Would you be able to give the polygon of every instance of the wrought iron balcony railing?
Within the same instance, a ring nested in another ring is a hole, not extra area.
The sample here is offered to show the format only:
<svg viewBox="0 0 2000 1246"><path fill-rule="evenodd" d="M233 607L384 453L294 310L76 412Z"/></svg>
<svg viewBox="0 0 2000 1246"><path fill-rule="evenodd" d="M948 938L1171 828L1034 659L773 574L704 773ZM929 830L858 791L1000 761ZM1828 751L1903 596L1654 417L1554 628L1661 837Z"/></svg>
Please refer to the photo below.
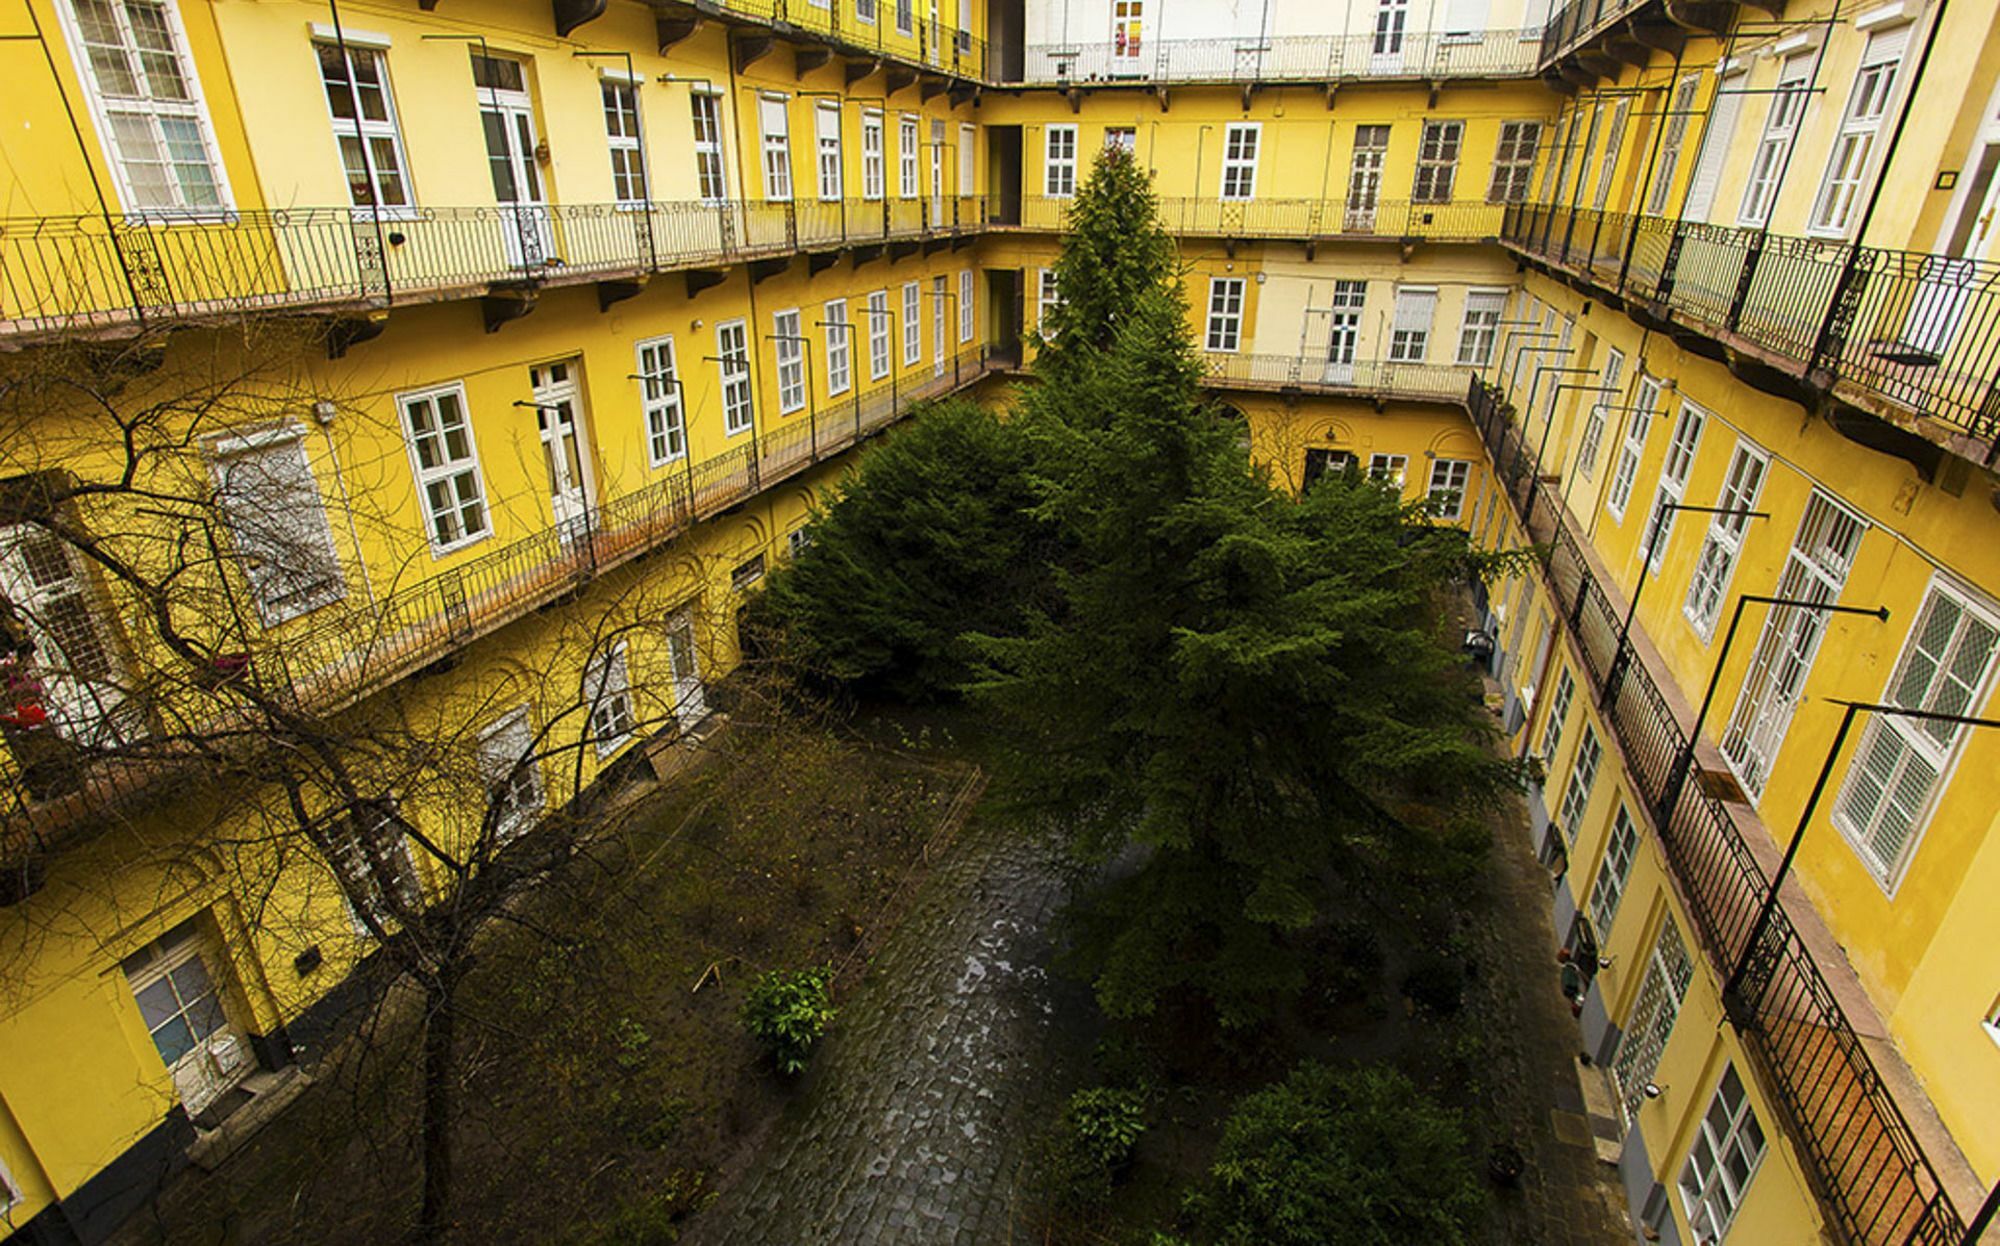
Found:
<svg viewBox="0 0 2000 1246"><path fill-rule="evenodd" d="M1541 68L1546 68L1613 22L1642 7L1648 0L1570 0L1555 13L1541 33L1538 49L1538 63Z"/></svg>
<svg viewBox="0 0 2000 1246"><path fill-rule="evenodd" d="M1730 336L1769 355L1769 362L1804 384L1844 387L1865 405L1869 399L1926 417L1970 443L1955 448L1990 466L2000 459L2000 263L1944 255L1856 246L1852 243L1637 215L1522 204L1508 208L1502 238L1510 247L1580 274L1602 288L1696 330Z"/></svg>
<svg viewBox="0 0 2000 1246"><path fill-rule="evenodd" d="M1179 235L1247 239L1266 238L1307 241L1337 238L1391 240L1498 241L1506 212L1506 205L1470 199L1431 203L1394 200L1347 202L1336 199L1268 199L1226 200L1210 197L1165 197L1157 200L1161 220L1168 232ZM1022 202L1021 224L1024 228L1057 231L1067 228L1067 213L1074 199L1031 195Z"/></svg>
<svg viewBox="0 0 2000 1246"><path fill-rule="evenodd" d="M529 612L581 588L609 569L659 548L698 523L855 446L908 412L912 404L953 392L978 380L1001 363L987 345L971 345L955 354L809 410L776 420L762 412L752 434L729 450L698 462L685 458L668 466L648 485L593 504L579 517L403 583L379 584L364 596L341 599L265 631L231 673L291 706L322 713L333 711L411 674ZM66 829L102 813L176 769L175 752L141 737L129 746L76 751L66 764L31 770L16 765L0 789L0 862L55 846ZM178 732L198 731L204 707L212 714L227 702L221 697L175 711Z"/></svg>
<svg viewBox="0 0 2000 1246"><path fill-rule="evenodd" d="M1823 968L1783 902L1763 925L1741 1000L1728 1001L1740 1035L1782 1112L1824 1209L1844 1242L1877 1246L1957 1246L1966 1231L1945 1185L1828 980L1829 971L1851 980L1848 966ZM1731 810L1697 783L1675 783L1674 763L1688 744L1686 730L1646 662L1619 650L1624 604L1596 570L1554 490L1538 486L1535 450L1498 391L1473 380L1466 399L1500 480L1533 540L1544 547L1548 584L1618 739L1633 784L1651 812L1681 896L1719 979L1726 979L1743 955L1770 882Z"/></svg>
<svg viewBox="0 0 2000 1246"><path fill-rule="evenodd" d="M663 17L692 21L718 17L738 17L771 27L781 35L795 30L817 36L841 49L897 61L913 67L978 81L988 80L989 48L985 39L925 18L909 0L650 0ZM933 5L927 12L935 19L938 10Z"/></svg>
<svg viewBox="0 0 2000 1246"><path fill-rule="evenodd" d="M1475 369L1465 366L1389 360L1330 360L1313 357L1241 354L1210 352L1205 355L1207 381L1217 387L1283 391L1297 390L1334 395L1398 397L1461 404Z"/></svg>
<svg viewBox="0 0 2000 1246"><path fill-rule="evenodd" d="M981 196L939 196L914 199L682 202L417 209L377 216L365 209L321 208L235 213L216 219L109 219L93 216L0 219L0 337L108 329L153 321L275 310L377 308L467 295L508 283L552 285L707 266L807 251L964 236L984 228L988 204Z"/></svg>
<svg viewBox="0 0 2000 1246"><path fill-rule="evenodd" d="M1031 44L1026 47L1025 81L1031 85L1068 87L1073 85L1330 82L1352 79L1416 79L1526 77L1536 74L1542 31L1537 27L1452 33L1317 35L1044 44Z"/></svg>

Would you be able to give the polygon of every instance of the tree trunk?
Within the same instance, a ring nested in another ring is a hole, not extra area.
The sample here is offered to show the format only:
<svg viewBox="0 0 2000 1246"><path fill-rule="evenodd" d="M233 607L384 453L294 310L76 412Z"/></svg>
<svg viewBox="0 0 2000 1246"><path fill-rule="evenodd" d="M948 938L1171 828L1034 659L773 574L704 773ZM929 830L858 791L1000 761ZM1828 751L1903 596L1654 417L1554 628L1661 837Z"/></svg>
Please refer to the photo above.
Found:
<svg viewBox="0 0 2000 1246"><path fill-rule="evenodd" d="M457 967L447 965L425 987L425 1027L422 1044L421 1155L422 1197L413 1239L422 1246L430 1246L443 1241L448 1224L446 1217L452 1182L452 1120L455 1104L454 1084L455 993L461 976Z"/></svg>

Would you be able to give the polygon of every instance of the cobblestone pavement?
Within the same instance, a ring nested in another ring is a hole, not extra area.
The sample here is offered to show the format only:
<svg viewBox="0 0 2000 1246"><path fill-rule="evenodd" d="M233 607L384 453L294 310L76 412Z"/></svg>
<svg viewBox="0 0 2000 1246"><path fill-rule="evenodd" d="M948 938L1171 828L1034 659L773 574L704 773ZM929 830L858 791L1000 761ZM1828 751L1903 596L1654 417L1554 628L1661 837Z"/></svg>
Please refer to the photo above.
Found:
<svg viewBox="0 0 2000 1246"><path fill-rule="evenodd" d="M1489 1238L1497 1246L1615 1246L1635 1242L1615 1170L1600 1160L1590 1136L1593 1126L1602 1133L1611 1123L1590 1119L1579 1084L1580 1031L1560 990L1555 959L1550 879L1529 845L1526 814L1517 805L1501 823L1491 857L1490 911L1480 935L1479 959L1487 968L1469 1003L1478 1011L1487 1035L1492 1064L1485 1080L1487 1121L1512 1136L1528 1161L1519 1188L1500 1192ZM1582 1069L1583 1076L1599 1077L1595 1069Z"/></svg>
<svg viewBox="0 0 2000 1246"><path fill-rule="evenodd" d="M1018 1184L1033 1141L1067 1079L1058 1075L1088 1038L1088 1000L1045 972L1050 946L1045 930L1065 892L1047 851L1006 830L974 822L881 952L859 990L840 1002L842 1014L815 1063L814 1081L778 1124L752 1169L696 1222L687 1241L700 1246L873 1246L981 1246L1014 1242Z"/></svg>

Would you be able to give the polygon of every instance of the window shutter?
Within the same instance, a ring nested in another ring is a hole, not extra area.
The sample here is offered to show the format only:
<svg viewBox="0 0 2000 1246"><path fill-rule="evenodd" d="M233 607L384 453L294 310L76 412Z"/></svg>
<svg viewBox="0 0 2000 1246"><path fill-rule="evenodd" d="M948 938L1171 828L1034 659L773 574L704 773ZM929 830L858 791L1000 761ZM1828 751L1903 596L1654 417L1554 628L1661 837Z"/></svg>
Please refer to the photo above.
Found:
<svg viewBox="0 0 2000 1246"><path fill-rule="evenodd" d="M1487 27L1489 19L1489 0L1448 0L1443 31L1449 35L1483 33Z"/></svg>
<svg viewBox="0 0 2000 1246"><path fill-rule="evenodd" d="M1432 324L1438 295L1435 288L1405 288L1398 290L1393 327L1397 331L1426 332Z"/></svg>
<svg viewBox="0 0 2000 1246"><path fill-rule="evenodd" d="M1744 78L1739 75L1721 80L1720 91L1713 104L1685 205L1685 217L1695 221L1706 221L1712 208L1720 176L1736 127L1743 96L1732 92L1742 90Z"/></svg>
<svg viewBox="0 0 2000 1246"><path fill-rule="evenodd" d="M274 626L342 596L344 589L322 499L307 462L302 437L289 435L273 442L224 454L217 466L219 502L264 626Z"/></svg>

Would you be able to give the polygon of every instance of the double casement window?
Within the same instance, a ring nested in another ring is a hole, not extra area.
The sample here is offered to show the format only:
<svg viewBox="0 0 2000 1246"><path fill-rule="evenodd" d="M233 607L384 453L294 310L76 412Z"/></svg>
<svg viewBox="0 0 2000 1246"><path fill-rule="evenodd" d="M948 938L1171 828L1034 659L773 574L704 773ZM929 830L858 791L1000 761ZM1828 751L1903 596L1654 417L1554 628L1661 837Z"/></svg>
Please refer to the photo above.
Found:
<svg viewBox="0 0 2000 1246"><path fill-rule="evenodd" d="M636 724L627 661L627 645L621 640L593 654L585 669L582 690L587 710L591 741L601 759L611 757L632 738Z"/></svg>
<svg viewBox="0 0 2000 1246"><path fill-rule="evenodd" d="M1397 292L1388 357L1391 362L1420 363L1426 359L1429 335L1439 294L1435 287L1401 287Z"/></svg>
<svg viewBox="0 0 2000 1246"><path fill-rule="evenodd" d="M974 277L972 271L968 269L960 272L958 286L959 340L961 345L971 343L975 334Z"/></svg>
<svg viewBox="0 0 2000 1246"><path fill-rule="evenodd" d="M627 206L644 204L648 199L646 172L641 161L640 121L637 84L607 77L599 80L613 176L614 191L617 202Z"/></svg>
<svg viewBox="0 0 2000 1246"><path fill-rule="evenodd" d="M230 439L215 446L213 467L217 501L262 624L270 628L344 597L345 585L322 497L308 461L303 428L288 427Z"/></svg>
<svg viewBox="0 0 2000 1246"><path fill-rule="evenodd" d="M1045 337L1050 332L1049 317L1051 310L1062 303L1055 270L1045 268L1038 270L1037 301L1037 328Z"/></svg>
<svg viewBox="0 0 2000 1246"><path fill-rule="evenodd" d="M1678 1181L1683 1206L1697 1242L1722 1243L1755 1175L1766 1147L1766 1138L1734 1064L1728 1064L1708 1108L1699 1119L1693 1144Z"/></svg>
<svg viewBox="0 0 2000 1246"><path fill-rule="evenodd" d="M1720 745L1723 755L1752 799L1760 797L1813 663L1827 623L1826 612L1802 608L1767 611L1763 630ZM1773 594L1779 598L1831 602L1839 598L1867 525L1827 493L1813 491Z"/></svg>
<svg viewBox="0 0 2000 1246"><path fill-rule="evenodd" d="M1614 519L1621 522L1629 503L1660 393L1660 386L1656 379L1642 375L1638 385L1630 420L1620 446L1614 473L1606 494L1606 510Z"/></svg>
<svg viewBox="0 0 2000 1246"><path fill-rule="evenodd" d="M1544 722L1542 737L1538 750L1545 768L1552 765L1565 730L1566 718L1574 697L1575 683L1571 670L1565 667L1559 672L1547 717Z"/></svg>
<svg viewBox="0 0 2000 1246"><path fill-rule="evenodd" d="M1786 60L1781 67L1776 92L1771 98L1765 129L1755 154L1739 213L1739 223L1759 227L1767 221L1787 159L1792 140L1805 111L1809 97L1806 88L1812 69L1812 55L1800 55Z"/></svg>
<svg viewBox="0 0 2000 1246"><path fill-rule="evenodd" d="M862 151L863 197L869 201L879 201L884 197L885 183L884 119L880 110L870 110L862 114Z"/></svg>
<svg viewBox="0 0 2000 1246"><path fill-rule="evenodd" d="M750 430L754 423L754 407L753 388L746 322L741 319L722 323L717 326L717 343L725 434L733 436Z"/></svg>
<svg viewBox="0 0 2000 1246"><path fill-rule="evenodd" d="M1379 58L1399 56L1402 52L1408 15L1409 0L1378 0L1375 26L1372 43L1372 54Z"/></svg>
<svg viewBox="0 0 2000 1246"><path fill-rule="evenodd" d="M1871 33L1847 104L1813 213L1811 227L1814 233L1844 234L1852 221L1853 210L1870 163L1875 139L1895 90L1900 67L1908 42L1910 26Z"/></svg>
<svg viewBox="0 0 2000 1246"><path fill-rule="evenodd" d="M25 629L34 646L30 671L41 687L40 701L59 737L82 743L114 743L124 735L131 716L125 701L124 673L116 654L111 613L98 605L84 566L69 544L37 524L22 522L0 526L0 597Z"/></svg>
<svg viewBox="0 0 2000 1246"><path fill-rule="evenodd" d="M636 346L637 364L642 390L642 408L646 425L649 463L656 468L681 458L687 453L685 419L677 376L675 350L672 337L666 336L638 342Z"/></svg>
<svg viewBox="0 0 2000 1246"><path fill-rule="evenodd" d="M789 201L792 197L792 191L787 102L783 96L759 96L758 107L760 122L765 199L773 201Z"/></svg>
<svg viewBox="0 0 2000 1246"><path fill-rule="evenodd" d="M1534 121L1511 121L1502 123L1487 199L1488 203L1518 203L1526 200L1541 130L1541 123Z"/></svg>
<svg viewBox="0 0 2000 1246"><path fill-rule="evenodd" d="M866 24L873 24L877 19L877 0L854 0L854 14L857 21Z"/></svg>
<svg viewBox="0 0 2000 1246"><path fill-rule="evenodd" d="M740 593L746 591L764 578L766 571L766 558L760 551L731 570L731 585L733 590Z"/></svg>
<svg viewBox="0 0 2000 1246"><path fill-rule="evenodd" d="M919 193L919 131L917 117L905 114L899 117L899 194L902 199L915 199Z"/></svg>
<svg viewBox="0 0 2000 1246"><path fill-rule="evenodd" d="M804 358L804 343L801 332L801 317L797 308L774 313L772 334L778 386L779 412L782 416L801 410L806 404L807 379Z"/></svg>
<svg viewBox="0 0 2000 1246"><path fill-rule="evenodd" d="M1651 551L1647 571L1656 575L1662 566L1691 468L1707 414L1694 404L1684 399L1661 469L1649 522L1641 543L1641 549Z"/></svg>
<svg viewBox="0 0 2000 1246"><path fill-rule="evenodd" d="M350 46L345 59L336 45L318 43L314 45L337 144L353 204L358 207L409 208L413 200L406 172L406 162L383 53L370 47Z"/></svg>
<svg viewBox="0 0 2000 1246"><path fill-rule="evenodd" d="M958 130L959 151L958 156L958 177L957 194L963 197L976 195L978 191L977 168L977 128L971 125L961 124Z"/></svg>
<svg viewBox="0 0 2000 1246"><path fill-rule="evenodd" d="M1594 727L1585 724L1557 820L1567 840L1572 844L1576 842L1602 757L1602 746Z"/></svg>
<svg viewBox="0 0 2000 1246"><path fill-rule="evenodd" d="M718 203L727 198L719 97L710 93L695 90L690 96L695 161L699 193L703 202Z"/></svg>
<svg viewBox="0 0 2000 1246"><path fill-rule="evenodd" d="M1323 448L1308 448L1305 452L1301 480L1301 493L1311 488L1325 476L1343 476L1355 467L1357 461L1353 452Z"/></svg>
<svg viewBox="0 0 2000 1246"><path fill-rule="evenodd" d="M932 278L933 371L938 377L943 374L948 347L947 338L947 303L951 297L948 287L948 279L941 274Z"/></svg>
<svg viewBox="0 0 2000 1246"><path fill-rule="evenodd" d="M1222 200L1248 200L1254 198L1261 127L1256 123L1232 123L1226 127L1223 151L1220 196Z"/></svg>
<svg viewBox="0 0 2000 1246"><path fill-rule="evenodd" d="M486 811L498 840L505 842L529 829L544 809L546 800L538 752L539 741L527 706L519 707L482 732L476 752L487 803Z"/></svg>
<svg viewBox="0 0 2000 1246"><path fill-rule="evenodd" d="M1455 521L1463 516L1465 495L1471 468L1470 461L1439 458L1432 462L1428 488L1428 497L1434 509L1435 518L1447 521Z"/></svg>
<svg viewBox="0 0 2000 1246"><path fill-rule="evenodd" d="M62 9L93 111L110 146L111 165L128 211L210 213L227 207L226 182L179 15L174 0L67 0Z"/></svg>
<svg viewBox="0 0 2000 1246"><path fill-rule="evenodd" d="M1444 203L1451 201L1456 168L1463 139L1464 123L1459 121L1432 121L1425 124L1421 139L1411 199L1417 203Z"/></svg>
<svg viewBox="0 0 2000 1246"><path fill-rule="evenodd" d="M851 351L847 301L843 299L829 300L824 307L824 331L826 384L829 397L845 394L851 388Z"/></svg>
<svg viewBox="0 0 2000 1246"><path fill-rule="evenodd" d="M1665 211L1688 130L1694 114L1694 105L1702 80L1701 71L1683 76L1674 89L1660 147L1656 155L1652 182L1646 202L1646 212L1657 215Z"/></svg>
<svg viewBox="0 0 2000 1246"><path fill-rule="evenodd" d="M832 101L820 101L815 109L819 198L823 201L838 201L844 196L841 141L841 113L839 103Z"/></svg>
<svg viewBox="0 0 2000 1246"><path fill-rule="evenodd" d="M895 0L895 26L897 33L906 36L912 35L914 28L914 0Z"/></svg>
<svg viewBox="0 0 2000 1246"><path fill-rule="evenodd" d="M1045 196L1055 198L1073 197L1076 190L1077 168L1077 127L1072 124L1046 126L1045 135Z"/></svg>
<svg viewBox="0 0 2000 1246"><path fill-rule="evenodd" d="M1590 899L1590 915L1593 928L1601 939L1607 936L1616 915L1636 855L1638 839L1637 827L1625 806L1621 802L1614 817L1613 826L1593 886Z"/></svg>
<svg viewBox="0 0 2000 1246"><path fill-rule="evenodd" d="M1612 1064L1626 1123L1629 1127L1645 1097L1645 1087L1651 1082L1675 1025L1682 1002L1693 979L1693 964L1670 911L1664 917L1647 964L1638 1001L1627 1018L1623 1036Z"/></svg>
<svg viewBox="0 0 2000 1246"><path fill-rule="evenodd" d="M1579 441L1577 467L1579 474L1588 479L1594 476L1606 424L1607 407L1614 404L1601 393L1592 404L1586 416L1584 428ZM1614 348L1608 348L1606 360L1602 370L1601 383L1612 399L1618 394L1621 381L1624 356Z"/></svg>
<svg viewBox="0 0 2000 1246"><path fill-rule="evenodd" d="M878 381L889 377L892 367L892 315L889 308L889 297L886 289L870 292L867 298L867 312L871 379Z"/></svg>
<svg viewBox="0 0 2000 1246"><path fill-rule="evenodd" d="M1367 474L1371 481L1401 490L1406 480L1408 457L1402 454L1377 453L1371 456Z"/></svg>
<svg viewBox="0 0 2000 1246"><path fill-rule="evenodd" d="M484 492L463 386L455 383L443 387L399 395L397 402L403 416L418 487L429 523L430 540L435 553L447 552L487 535L490 527Z"/></svg>
<svg viewBox="0 0 2000 1246"><path fill-rule="evenodd" d="M1592 204L1593 208L1601 211L1607 204L1622 150L1624 135L1629 115L1629 100L1621 99L1615 106L1601 157L1598 180Z"/></svg>
<svg viewBox="0 0 2000 1246"><path fill-rule="evenodd" d="M1210 352L1235 352L1240 348L1246 283L1242 277L1211 278L1209 292L1205 347Z"/></svg>
<svg viewBox="0 0 2000 1246"><path fill-rule="evenodd" d="M1872 714L1835 804L1835 820L1872 873L1886 884L1896 883L1918 840L1920 830L1966 728L1956 723ZM1945 714L1977 714L1990 682L2000 630L2000 616L1991 605L1940 579L1932 585L1882 700L1902 708Z"/></svg>
<svg viewBox="0 0 2000 1246"><path fill-rule="evenodd" d="M922 357L921 290L918 282L913 281L905 284L902 293L903 363L906 367L920 364Z"/></svg>
<svg viewBox="0 0 2000 1246"><path fill-rule="evenodd" d="M1750 520L1745 514L1720 513L1712 515L1691 580L1683 610L1686 616L1704 640L1712 634ZM1767 455L1746 440L1738 442L1715 506L1722 512L1744 512L1755 507L1767 468Z"/></svg>
<svg viewBox="0 0 2000 1246"><path fill-rule="evenodd" d="M1466 296L1457 360L1460 365L1483 366L1490 362L1497 338L1498 327L1508 295L1506 290L1470 290Z"/></svg>
<svg viewBox="0 0 2000 1246"><path fill-rule="evenodd" d="M1104 131L1104 148L1107 150L1118 149L1129 155L1136 155L1137 131L1135 127L1125 126L1107 126Z"/></svg>
<svg viewBox="0 0 2000 1246"><path fill-rule="evenodd" d="M408 841L408 828L389 801L368 801L355 806L327 829L328 861L338 876L357 928L366 929L363 913L380 927L394 921L398 912L413 913L423 908L423 893Z"/></svg>

